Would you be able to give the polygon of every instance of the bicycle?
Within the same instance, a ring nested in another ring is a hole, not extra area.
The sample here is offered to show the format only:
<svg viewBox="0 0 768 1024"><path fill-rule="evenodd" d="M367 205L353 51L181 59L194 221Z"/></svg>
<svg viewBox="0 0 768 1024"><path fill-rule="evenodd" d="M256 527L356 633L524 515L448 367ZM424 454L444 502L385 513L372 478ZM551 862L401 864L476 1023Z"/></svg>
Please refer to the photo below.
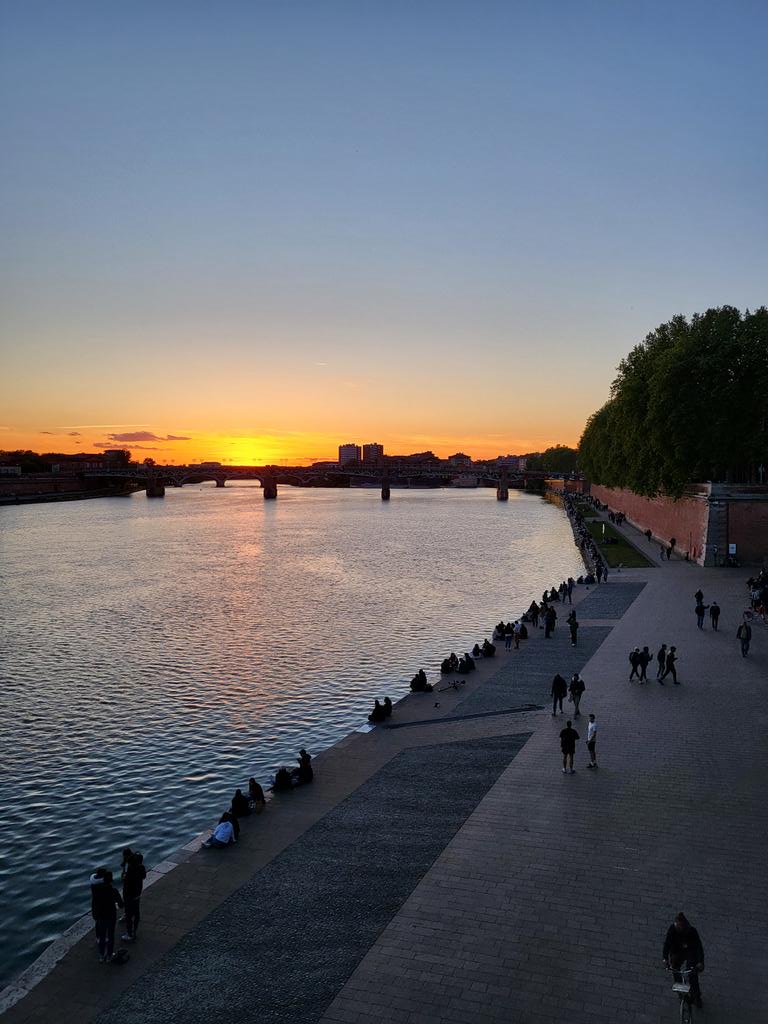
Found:
<svg viewBox="0 0 768 1024"><path fill-rule="evenodd" d="M684 969L682 967L674 968L668 966L667 970L672 970L674 980L672 990L679 997L679 1014L680 1024L693 1024L694 1018L694 1005L691 993L691 987L689 979L691 974L697 973L695 966Z"/></svg>

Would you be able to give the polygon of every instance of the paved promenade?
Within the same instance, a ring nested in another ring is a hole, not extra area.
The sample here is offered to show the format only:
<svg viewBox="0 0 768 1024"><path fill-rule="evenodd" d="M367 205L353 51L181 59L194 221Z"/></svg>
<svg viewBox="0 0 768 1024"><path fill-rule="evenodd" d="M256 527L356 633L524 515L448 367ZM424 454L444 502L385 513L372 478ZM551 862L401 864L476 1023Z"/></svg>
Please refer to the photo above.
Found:
<svg viewBox="0 0 768 1024"><path fill-rule="evenodd" d="M229 851L189 850L185 861L145 893L141 937L127 966L98 965L91 936L74 946L55 970L5 1015L8 1022L116 1023L237 1021L343 1024L390 1021L419 1024L671 1021L677 1011L660 955L663 935L675 912L683 908L702 934L708 965L702 980L706 1021L735 1023L768 1019L768 924L768 873L765 868L768 708L768 627L755 627L751 655L743 660L734 634L746 601L745 570L704 569L676 559L647 569L612 573L606 587L578 588L579 646L572 649L562 618L551 641L537 630L518 652L502 650L457 690L410 697L396 709L392 728L350 736L318 759L315 785L272 801L264 815L244 822L241 842ZM584 740L577 747L576 776L562 776L558 735L566 716L552 719L548 688L555 670L567 677L578 668L587 682L578 729L584 738L588 711L599 717L598 772L588 771ZM630 648L676 644L681 686L628 683ZM693 594L698 587L722 606L719 633L696 629ZM655 561L657 548L627 526L622 530Z"/></svg>

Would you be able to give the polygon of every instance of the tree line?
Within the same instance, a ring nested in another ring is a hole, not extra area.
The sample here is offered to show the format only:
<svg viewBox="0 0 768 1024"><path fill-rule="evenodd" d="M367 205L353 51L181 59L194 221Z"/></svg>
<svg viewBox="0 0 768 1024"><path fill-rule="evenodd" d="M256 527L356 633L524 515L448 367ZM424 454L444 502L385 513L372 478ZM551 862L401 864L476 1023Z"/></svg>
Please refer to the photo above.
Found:
<svg viewBox="0 0 768 1024"><path fill-rule="evenodd" d="M755 483L768 479L768 308L743 313L731 306L722 306L691 317L678 316L654 330L622 360L607 403L589 417L579 445L579 467L592 482L614 487L625 487L649 497L661 493L679 498L689 483L699 481Z"/></svg>

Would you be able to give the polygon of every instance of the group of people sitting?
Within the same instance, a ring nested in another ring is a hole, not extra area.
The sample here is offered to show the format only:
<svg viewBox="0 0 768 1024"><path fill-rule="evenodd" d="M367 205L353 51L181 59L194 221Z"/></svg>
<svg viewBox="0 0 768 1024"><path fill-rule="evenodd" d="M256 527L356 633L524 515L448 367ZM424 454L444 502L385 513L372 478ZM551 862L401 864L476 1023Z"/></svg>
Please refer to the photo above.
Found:
<svg viewBox="0 0 768 1024"><path fill-rule="evenodd" d="M410 688L412 692L432 692L433 688L431 684L428 683L426 674L422 668L413 677L410 684Z"/></svg>
<svg viewBox="0 0 768 1024"><path fill-rule="evenodd" d="M460 659L453 651L449 657L443 660L441 664L441 674L450 674L456 672L465 675L475 670L476 666L474 658L466 651Z"/></svg>
<svg viewBox="0 0 768 1024"><path fill-rule="evenodd" d="M277 771L271 788L273 792L283 792L291 790L299 786L311 783L314 777L311 756L303 747L298 754L298 767L290 769L286 767L281 767Z"/></svg>
<svg viewBox="0 0 768 1024"><path fill-rule="evenodd" d="M222 814L211 835L202 845L208 848L222 848L236 843L240 833L239 819L254 814L261 814L265 807L266 800L263 788L252 776L248 783L248 795L244 794L241 788L236 789L229 809ZM303 747L298 755L298 767L291 769L284 767L278 768L271 789L275 792L287 791L299 786L313 781L312 758Z"/></svg>
<svg viewBox="0 0 768 1024"><path fill-rule="evenodd" d="M251 776L248 786L247 797L240 788L236 789L229 809L222 814L209 839L204 842L202 846L217 848L225 847L236 842L240 833L239 818L262 813L266 802L263 787Z"/></svg>
<svg viewBox="0 0 768 1024"><path fill-rule="evenodd" d="M376 698L373 709L371 713L368 717L368 721L373 724L378 724L384 721L392 715L393 706L391 700L387 695L382 703Z"/></svg>

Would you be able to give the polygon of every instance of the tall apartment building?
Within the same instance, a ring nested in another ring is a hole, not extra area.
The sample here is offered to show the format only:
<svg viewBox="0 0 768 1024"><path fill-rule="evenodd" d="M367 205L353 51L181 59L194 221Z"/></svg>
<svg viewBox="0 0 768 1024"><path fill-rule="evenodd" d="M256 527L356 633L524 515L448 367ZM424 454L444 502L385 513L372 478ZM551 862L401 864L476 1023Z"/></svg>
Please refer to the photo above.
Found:
<svg viewBox="0 0 768 1024"><path fill-rule="evenodd" d="M364 464L375 464L381 461L384 455L384 450L383 446L377 443L364 444L362 450L362 459Z"/></svg>
<svg viewBox="0 0 768 1024"><path fill-rule="evenodd" d="M360 463L361 459L361 450L360 446L353 443L340 445L338 449L338 460L340 465L352 463Z"/></svg>

